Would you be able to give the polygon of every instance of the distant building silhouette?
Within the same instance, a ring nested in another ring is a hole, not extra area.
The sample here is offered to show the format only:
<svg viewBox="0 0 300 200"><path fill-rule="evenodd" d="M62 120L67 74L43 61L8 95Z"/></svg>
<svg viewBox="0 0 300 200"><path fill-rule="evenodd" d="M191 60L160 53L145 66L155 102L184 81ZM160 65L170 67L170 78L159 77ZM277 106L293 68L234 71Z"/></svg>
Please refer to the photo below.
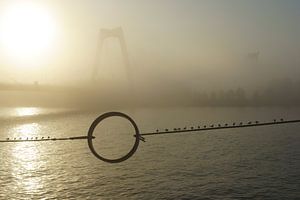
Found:
<svg viewBox="0 0 300 200"><path fill-rule="evenodd" d="M250 61L252 62L250 63L258 63L259 55L260 57L260 52L258 51L254 51L256 52L249 52L247 55L247 60Z"/></svg>

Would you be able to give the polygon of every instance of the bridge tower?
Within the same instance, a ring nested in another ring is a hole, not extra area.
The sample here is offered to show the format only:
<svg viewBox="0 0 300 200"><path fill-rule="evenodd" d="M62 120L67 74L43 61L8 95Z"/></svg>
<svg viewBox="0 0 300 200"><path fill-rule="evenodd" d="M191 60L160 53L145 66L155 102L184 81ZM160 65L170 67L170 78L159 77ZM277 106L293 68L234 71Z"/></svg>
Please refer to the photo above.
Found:
<svg viewBox="0 0 300 200"><path fill-rule="evenodd" d="M92 78L92 82L95 82L98 74L98 71L101 66L101 60L103 56L103 45L105 40L111 38L117 38L119 42L121 49L124 64L127 77L127 78L129 82L131 81L130 74L130 63L129 61L127 48L123 31L121 27L116 27L118 28L108 29L100 29L98 42L97 47L97 51L94 69L93 69L91 77Z"/></svg>

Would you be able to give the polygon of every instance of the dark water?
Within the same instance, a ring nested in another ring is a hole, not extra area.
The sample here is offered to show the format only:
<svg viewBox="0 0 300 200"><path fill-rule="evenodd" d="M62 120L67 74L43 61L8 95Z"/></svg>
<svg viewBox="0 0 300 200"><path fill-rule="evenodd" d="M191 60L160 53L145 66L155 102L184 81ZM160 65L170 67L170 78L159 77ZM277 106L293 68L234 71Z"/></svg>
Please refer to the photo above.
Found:
<svg viewBox="0 0 300 200"><path fill-rule="evenodd" d="M90 152L85 140L79 141L44 142L34 143L0 143L0 199L300 199L300 124L286 124L280 126L211 131L198 133L155 136L146 137L146 143L141 143L138 150L131 159L119 164L107 164L97 159ZM159 129L218 123L229 123L243 121L269 121L275 118L300 119L300 108L169 108L167 109L141 109L124 111L134 118L142 132ZM64 110L33 108L28 108L19 113L20 108L2 108L0 116L0 140L8 137L62 136L85 135L91 123L101 112L68 112ZM114 126L108 122L106 131L98 132L97 142L110 141L99 147L108 155L112 152L113 157L131 145L132 138L113 134L111 130L117 129L121 131L122 127Z"/></svg>

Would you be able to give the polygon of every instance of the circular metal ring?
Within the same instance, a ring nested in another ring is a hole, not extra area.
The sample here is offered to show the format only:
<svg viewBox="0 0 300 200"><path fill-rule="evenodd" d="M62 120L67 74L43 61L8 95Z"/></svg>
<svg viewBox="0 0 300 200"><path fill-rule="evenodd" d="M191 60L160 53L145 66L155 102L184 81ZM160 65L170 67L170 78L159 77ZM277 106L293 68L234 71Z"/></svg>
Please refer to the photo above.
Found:
<svg viewBox="0 0 300 200"><path fill-rule="evenodd" d="M101 115L97 118L94 120L89 129L88 134L88 145L92 153L99 159L105 162L112 163L119 163L124 161L131 157L136 151L138 147L140 138L140 134L137 126L133 119L131 118L127 115L123 113L119 112L108 112ZM111 159L105 158L99 155L95 150L93 144L93 133L97 125L102 121L107 118L112 117L116 117L114 116L122 117L126 119L131 123L135 130L135 142L132 148L125 156L115 159Z"/></svg>

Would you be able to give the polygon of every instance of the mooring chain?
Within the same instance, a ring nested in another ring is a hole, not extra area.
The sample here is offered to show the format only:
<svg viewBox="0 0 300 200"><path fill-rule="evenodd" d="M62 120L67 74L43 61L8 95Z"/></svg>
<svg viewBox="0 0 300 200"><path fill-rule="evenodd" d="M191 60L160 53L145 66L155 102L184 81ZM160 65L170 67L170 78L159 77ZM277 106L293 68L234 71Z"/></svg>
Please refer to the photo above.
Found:
<svg viewBox="0 0 300 200"><path fill-rule="evenodd" d="M285 120L282 118L279 120L274 119L273 121L268 122L250 121L245 123L243 122L235 123L237 122L222 124L216 124L191 126L187 127L180 128L166 129L160 130L158 129L154 132L148 132L140 133L138 127L133 119L127 115L123 113L119 112L108 112L101 115L93 121L88 131L87 136L60 137L56 137L52 138L50 136L46 137L31 137L21 138L23 137L15 138L6 138L6 140L0 140L0 143L28 142L56 141L71 140L87 140L89 148L94 155L99 159L106 162L111 163L118 163L126 160L132 156L136 151L138 147L140 141L146 142L144 136L152 136L165 134L186 133L205 131L213 130L228 129L241 128L261 126L270 126L284 124L296 123L300 123L300 120ZM100 155L95 149L93 143L93 139L95 139L95 136L93 136L94 131L98 124L99 124L105 119L111 117L120 117L124 118L130 122L133 127L135 131L134 138L135 136L135 142L133 146L129 152L124 156L116 159L112 159L106 158Z"/></svg>
<svg viewBox="0 0 300 200"><path fill-rule="evenodd" d="M55 137L51 138L50 136L46 137L22 137L6 138L6 140L0 140L0 143L9 142L33 142L50 141L54 141L71 140L76 140L87 139L87 136L83 136L65 137ZM95 138L94 136L93 139Z"/></svg>
<svg viewBox="0 0 300 200"><path fill-rule="evenodd" d="M163 134L182 133L195 132L213 130L225 129L242 128L260 126L267 126L283 124L294 123L299 123L300 121L300 120L285 120L282 118L279 120L274 119L273 121L269 122L265 122L253 121L255 122L250 121L246 123L242 122L238 123L232 122L234 123L216 124L207 125L199 126L201 125L195 126L191 126L187 127L179 128L168 129L168 128L161 130L158 129L154 132L149 132L139 134L142 136L159 135Z"/></svg>

